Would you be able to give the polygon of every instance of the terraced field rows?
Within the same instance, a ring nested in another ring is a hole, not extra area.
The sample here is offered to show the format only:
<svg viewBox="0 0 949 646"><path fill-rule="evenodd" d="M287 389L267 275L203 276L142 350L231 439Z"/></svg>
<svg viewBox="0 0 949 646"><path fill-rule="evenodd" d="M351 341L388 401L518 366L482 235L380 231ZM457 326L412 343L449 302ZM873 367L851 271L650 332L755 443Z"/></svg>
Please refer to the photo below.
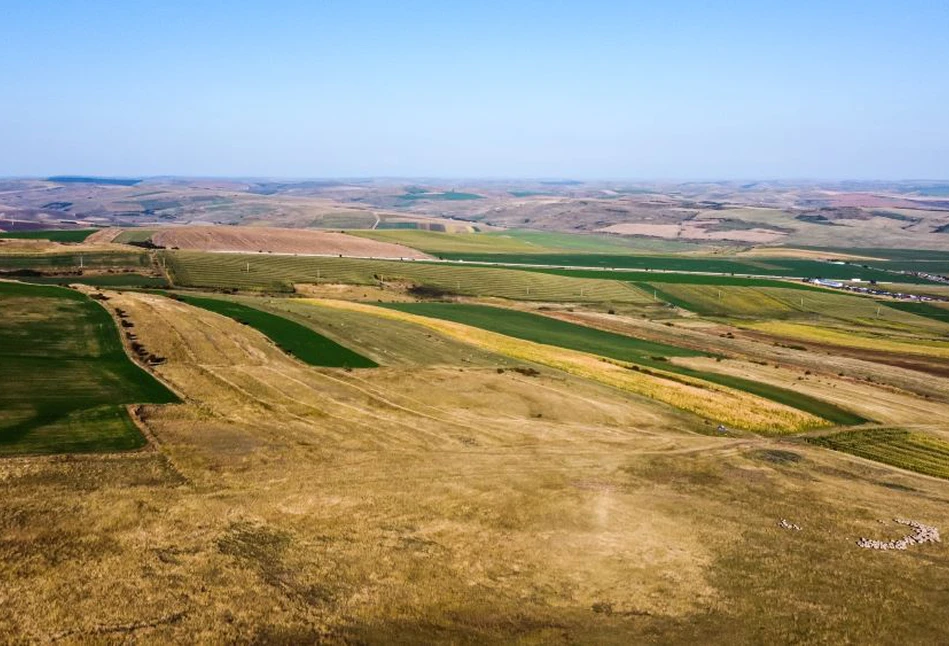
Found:
<svg viewBox="0 0 949 646"><path fill-rule="evenodd" d="M31 254L6 254L0 255L0 269L14 269L75 270L80 267L89 268L146 267L150 266L150 259L146 252L100 251L82 252L78 251L69 253Z"/></svg>
<svg viewBox="0 0 949 646"><path fill-rule="evenodd" d="M364 259L281 255L211 253L172 251L164 254L174 282L181 286L249 289L290 292L294 283L331 283L374 284L380 282L404 281L433 287L460 295L491 296L523 300L546 300L566 302L614 302L651 304L652 298L636 287L619 281L571 278L516 270L406 261L385 261Z"/></svg>
<svg viewBox="0 0 949 646"><path fill-rule="evenodd" d="M936 477L949 478L949 443L929 435L898 429L874 429L859 431L847 431L828 436L809 438L809 442L817 445Z"/></svg>
<svg viewBox="0 0 949 646"><path fill-rule="evenodd" d="M904 309L899 302L890 304L864 297L826 291L804 291L769 287L752 287L674 284L657 285L659 293L675 304L704 316L739 317L776 319L813 318L816 314L825 319L832 318L851 324L871 324L875 327L888 327L896 329L917 329L935 332L949 332L949 328L930 317L910 307ZM949 309L944 313L949 322Z"/></svg>

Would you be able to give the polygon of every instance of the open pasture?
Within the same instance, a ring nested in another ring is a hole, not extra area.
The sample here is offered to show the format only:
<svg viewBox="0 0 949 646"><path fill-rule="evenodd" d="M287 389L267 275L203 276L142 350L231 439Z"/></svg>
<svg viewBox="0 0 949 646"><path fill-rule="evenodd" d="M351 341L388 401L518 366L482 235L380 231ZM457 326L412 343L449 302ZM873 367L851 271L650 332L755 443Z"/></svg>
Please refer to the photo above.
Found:
<svg viewBox="0 0 949 646"><path fill-rule="evenodd" d="M429 330L409 322L382 318L366 313L321 306L300 298L274 298L241 296L228 298L274 313L315 329L320 333L350 347L384 366L414 367L423 366L511 367L519 364L502 355L494 354L444 336L432 334Z"/></svg>
<svg viewBox="0 0 949 646"><path fill-rule="evenodd" d="M0 391L0 455L43 453L61 453L127 450L142 446L145 440L129 418L123 405L137 403L169 403L178 399L152 376L130 361L123 348L114 322L104 309L80 293L62 288L0 282L0 381L4 386Z"/></svg>
<svg viewBox="0 0 949 646"><path fill-rule="evenodd" d="M451 294L471 296L493 296L511 299L586 302L611 302L649 305L653 300L634 286L616 281L587 279L576 279L508 269L478 267L411 261L386 261L350 258L335 258L275 255L213 254L180 251L163 253L174 283L181 286L292 292L294 283L344 283L370 285L385 282L399 282L430 286Z"/></svg>
<svg viewBox="0 0 949 646"><path fill-rule="evenodd" d="M668 361L668 358L708 356L704 353L682 347L649 341L526 312L476 305L440 303L390 303L384 307L473 326L501 334L534 342L588 353L676 374L692 380L704 381L751 394L798 409L837 424L854 424L866 421L858 415L810 395L781 387L715 371L693 369Z"/></svg>
<svg viewBox="0 0 949 646"><path fill-rule="evenodd" d="M949 442L928 434L900 429L871 429L846 431L806 438L809 443L927 475L949 479Z"/></svg>
<svg viewBox="0 0 949 646"><path fill-rule="evenodd" d="M342 301L312 300L316 304L352 311L359 311L416 323L458 340L473 344L485 350L556 369L563 372L662 402L703 419L705 425L722 423L734 428L769 433L788 433L826 425L827 421L809 412L745 392L730 385L717 384L669 364L670 370L660 358L656 360L657 367L649 369L570 348L540 343L498 333L486 328L460 323L450 319L426 316L402 309L403 304L376 306Z"/></svg>

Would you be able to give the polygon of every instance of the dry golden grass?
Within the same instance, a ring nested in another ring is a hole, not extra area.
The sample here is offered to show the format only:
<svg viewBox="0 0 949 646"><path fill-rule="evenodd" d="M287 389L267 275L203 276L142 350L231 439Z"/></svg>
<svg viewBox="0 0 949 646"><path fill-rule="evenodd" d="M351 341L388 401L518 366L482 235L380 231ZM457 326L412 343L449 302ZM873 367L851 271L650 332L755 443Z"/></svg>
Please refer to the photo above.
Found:
<svg viewBox="0 0 949 646"><path fill-rule="evenodd" d="M380 317L413 322L455 339L471 343L481 348L520 360L533 362L656 400L734 428L777 433L792 432L822 425L824 421L817 417L792 408L739 391L699 380L657 370L646 372L632 370L631 365L580 352L526 341L456 323L346 301L316 300L319 305L376 314Z"/></svg>
<svg viewBox="0 0 949 646"><path fill-rule="evenodd" d="M823 367L827 372L819 372L786 366L765 365L739 360L725 360L720 362L707 358L673 358L672 362L701 370L723 373L774 385L811 395L853 411L868 419L884 424L897 426L946 425L949 418L949 403L925 398L910 391L864 380L841 378L830 365Z"/></svg>
<svg viewBox="0 0 949 646"><path fill-rule="evenodd" d="M949 484L898 472L830 451L754 438L736 440L683 433L687 420L645 399L556 372L529 378L510 371L441 367L345 371L312 369L283 355L255 331L220 316L153 295L125 294L108 302L128 310L142 344L170 359L157 372L185 397L184 405L145 408L144 421L158 442L158 451L124 456L4 460L0 464L0 634L12 642L113 643L614 643L870 643L898 633L904 641L942 643L949 637L942 613L949 568L937 567L949 554L942 543L899 554L872 553L853 544L862 535L885 538L892 529L878 522L897 514L943 526ZM782 517L804 526L803 532L787 532L776 525Z"/></svg>

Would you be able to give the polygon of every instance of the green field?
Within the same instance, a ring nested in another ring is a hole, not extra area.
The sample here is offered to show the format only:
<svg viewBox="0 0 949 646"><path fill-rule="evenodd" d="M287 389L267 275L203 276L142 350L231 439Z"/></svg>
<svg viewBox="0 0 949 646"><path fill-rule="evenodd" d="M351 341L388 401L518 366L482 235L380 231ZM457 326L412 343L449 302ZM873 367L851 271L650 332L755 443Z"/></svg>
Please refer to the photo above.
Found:
<svg viewBox="0 0 949 646"><path fill-rule="evenodd" d="M430 302L414 303L384 303L379 305L409 313L461 323L526 340L590 353L635 363L643 363L655 356L667 357L674 356L708 356L707 354L666 344L649 341L583 326L527 312L474 304Z"/></svg>
<svg viewBox="0 0 949 646"><path fill-rule="evenodd" d="M173 251L164 253L173 283L180 286L292 292L294 283L341 283L366 285L397 281L428 286L454 294L473 296L492 296L511 299L571 302L610 302L649 305L653 300L633 285L618 281L571 278L521 270L411 261L390 261L344 258L249 254L234 254Z"/></svg>
<svg viewBox="0 0 949 646"><path fill-rule="evenodd" d="M369 368L378 367L377 363L329 339L310 328L287 318L236 302L218 299L176 294L174 297L190 305L196 306L231 318L254 328L272 340L280 349L310 365L326 367Z"/></svg>
<svg viewBox="0 0 949 646"><path fill-rule="evenodd" d="M401 366L415 371L420 366L443 365L458 366L462 365L495 367L519 365L515 360L475 348L468 344L439 335L432 335L429 330L412 323L389 319L370 314L320 306L300 299L285 298L239 297L240 302L284 316L341 341L363 354L375 359L384 366Z"/></svg>
<svg viewBox="0 0 949 646"><path fill-rule="evenodd" d="M376 216L370 212L364 211L334 211L332 212L322 213L315 217L307 226L317 228L338 230L347 229L369 229L376 224L377 220Z"/></svg>
<svg viewBox="0 0 949 646"><path fill-rule="evenodd" d="M693 272L801 278L807 277L846 280L859 279L893 283L898 278L901 282L917 283L930 281L910 276L897 276L882 270L855 264L841 264L794 258L773 258L750 260L689 255L624 255L585 253L542 253L538 254L494 253L455 253L448 252L440 254L446 259L474 262L509 264L533 264L572 267Z"/></svg>
<svg viewBox="0 0 949 646"><path fill-rule="evenodd" d="M834 253L841 253L857 255L881 259L875 260L860 261L861 264L866 264L872 267L901 271L922 271L930 273L949 274L949 251L928 250L876 248L828 248L819 250Z"/></svg>
<svg viewBox="0 0 949 646"><path fill-rule="evenodd" d="M949 305L940 306L927 303L911 302L895 302L888 303L888 307L894 309L939 321L949 324Z"/></svg>
<svg viewBox="0 0 949 646"><path fill-rule="evenodd" d="M49 240L54 242L75 243L82 242L93 233L97 231L96 229L80 229L78 230L41 230L9 232L0 232L0 239L32 239Z"/></svg>
<svg viewBox="0 0 949 646"><path fill-rule="evenodd" d="M703 380L744 391L811 413L836 424L855 424L865 422L863 418L829 403L798 392L721 373L698 371L666 361L666 357L709 356L693 350L639 339L525 312L472 304L434 303L389 303L382 306L401 311L465 324L529 341L590 353Z"/></svg>
<svg viewBox="0 0 949 646"><path fill-rule="evenodd" d="M16 276L18 281L36 284L58 285L81 284L99 287L128 287L165 288L169 287L167 280L161 277L147 276L140 274L123 272L114 274L63 276Z"/></svg>
<svg viewBox="0 0 949 646"><path fill-rule="evenodd" d="M176 396L148 373L132 362L125 353L114 322L105 309L82 294L64 288L0 282L0 402L0 455L119 451L139 448L146 442L128 416L123 405L135 403L168 403L177 401Z"/></svg>
<svg viewBox="0 0 949 646"><path fill-rule="evenodd" d="M827 291L800 281L763 278L751 278L719 274L684 273L623 270L598 270L548 269L524 267L524 270L570 277L601 278L637 283L676 283L702 285L725 285L755 287L775 287L811 291Z"/></svg>
<svg viewBox="0 0 949 646"><path fill-rule="evenodd" d="M151 237L157 232L153 229L127 229L118 234L113 241L117 243L141 243L150 241Z"/></svg>
<svg viewBox="0 0 949 646"><path fill-rule="evenodd" d="M631 238L594 234L572 234L519 230L509 230L501 232L467 233L445 233L417 230L377 230L370 231L352 231L353 235L384 241L400 243L436 256L446 254L512 254L516 255L562 253L587 254L626 254L635 251L641 253L645 252L666 253L677 251L698 249L696 245L667 241Z"/></svg>
<svg viewBox="0 0 949 646"><path fill-rule="evenodd" d="M840 432L832 435L808 438L809 443L932 476L949 479L949 443L936 437L921 433L898 429L873 429Z"/></svg>
<svg viewBox="0 0 949 646"><path fill-rule="evenodd" d="M39 254L0 254L0 270L30 269L52 271L60 270L73 271L83 268L92 269L139 268L151 266L149 255L144 252L126 251L96 251L92 252L82 252Z"/></svg>

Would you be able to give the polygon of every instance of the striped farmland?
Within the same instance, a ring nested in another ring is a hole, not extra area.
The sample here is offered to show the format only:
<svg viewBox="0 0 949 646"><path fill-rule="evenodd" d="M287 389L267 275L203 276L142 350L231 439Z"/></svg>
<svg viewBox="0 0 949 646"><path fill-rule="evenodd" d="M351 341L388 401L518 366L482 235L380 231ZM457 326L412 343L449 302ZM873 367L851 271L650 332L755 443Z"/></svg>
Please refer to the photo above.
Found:
<svg viewBox="0 0 949 646"><path fill-rule="evenodd" d="M406 261L391 261L348 258L259 254L210 253L183 251L170 251L163 254L174 283L180 286L292 292L294 283L326 283L371 284L400 281L437 288L449 293L470 296L492 296L511 299L568 302L616 302L642 304L652 304L652 298L631 284L612 280L567 277L509 269Z"/></svg>

